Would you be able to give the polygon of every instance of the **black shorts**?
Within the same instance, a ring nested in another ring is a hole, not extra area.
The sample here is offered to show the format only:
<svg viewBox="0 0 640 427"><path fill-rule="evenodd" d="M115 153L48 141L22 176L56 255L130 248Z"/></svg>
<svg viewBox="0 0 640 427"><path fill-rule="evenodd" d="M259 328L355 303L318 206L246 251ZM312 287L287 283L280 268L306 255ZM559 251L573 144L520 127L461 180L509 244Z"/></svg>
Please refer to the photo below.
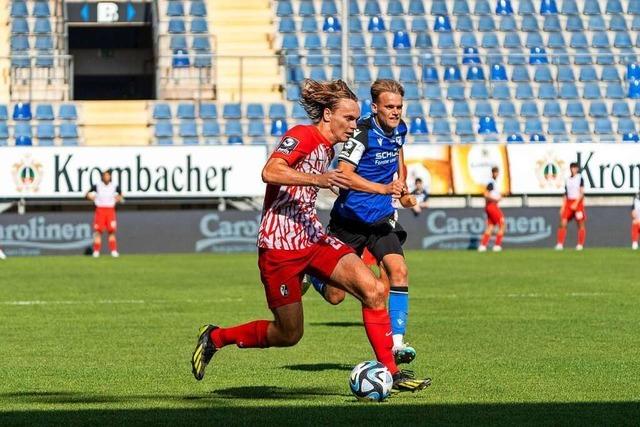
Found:
<svg viewBox="0 0 640 427"><path fill-rule="evenodd" d="M373 224L368 224L339 217L332 216L328 227L329 234L336 237L354 249L360 257L366 247L379 263L385 255L396 254L404 256L402 245L407 240L407 234L400 224L395 220L393 216L386 218Z"/></svg>

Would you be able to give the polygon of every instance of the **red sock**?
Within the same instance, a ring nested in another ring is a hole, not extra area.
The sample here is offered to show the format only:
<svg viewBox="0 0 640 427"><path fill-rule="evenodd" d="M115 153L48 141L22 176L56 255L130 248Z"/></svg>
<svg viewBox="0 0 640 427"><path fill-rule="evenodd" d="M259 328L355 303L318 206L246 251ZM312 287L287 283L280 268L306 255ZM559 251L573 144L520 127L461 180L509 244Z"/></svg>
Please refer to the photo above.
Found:
<svg viewBox="0 0 640 427"><path fill-rule="evenodd" d="M117 242L115 236L114 238L110 238L108 242L109 248L110 251L112 252L117 251Z"/></svg>
<svg viewBox="0 0 640 427"><path fill-rule="evenodd" d="M377 360L388 368L392 375L399 371L396 365L392 351L393 345L391 323L387 309L371 309L362 307L364 327L368 338L376 356Z"/></svg>
<svg viewBox="0 0 640 427"><path fill-rule="evenodd" d="M580 245L584 246L586 238L586 228L579 228L578 231L578 237L577 241L578 245Z"/></svg>
<svg viewBox="0 0 640 427"><path fill-rule="evenodd" d="M487 233L483 234L481 242L481 246L487 246L489 242L490 238L490 234L485 234Z"/></svg>
<svg viewBox="0 0 640 427"><path fill-rule="evenodd" d="M560 227L557 232L557 243L563 245L564 245L565 240L567 231L566 228L562 227Z"/></svg>
<svg viewBox="0 0 640 427"><path fill-rule="evenodd" d="M229 328L217 328L210 334L216 348L221 348L227 345L235 344L240 348L264 348L269 347L267 340L267 331L268 327L271 322L266 320L260 320Z"/></svg>
<svg viewBox="0 0 640 427"><path fill-rule="evenodd" d="M95 243L94 241L93 247L93 251L96 252L100 252L101 247L101 243Z"/></svg>
<svg viewBox="0 0 640 427"><path fill-rule="evenodd" d="M632 224L631 229L631 238L632 242L637 242L640 236L640 225L634 224Z"/></svg>
<svg viewBox="0 0 640 427"><path fill-rule="evenodd" d="M495 244L497 246L502 246L503 236L505 235L501 234L497 234Z"/></svg>

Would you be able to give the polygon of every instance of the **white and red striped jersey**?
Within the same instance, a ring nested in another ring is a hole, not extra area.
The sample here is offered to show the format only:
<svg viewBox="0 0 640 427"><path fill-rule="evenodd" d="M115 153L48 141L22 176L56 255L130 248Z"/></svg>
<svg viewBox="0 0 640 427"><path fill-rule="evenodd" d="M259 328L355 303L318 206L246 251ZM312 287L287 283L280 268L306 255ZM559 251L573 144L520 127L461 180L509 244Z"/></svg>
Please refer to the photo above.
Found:
<svg viewBox="0 0 640 427"><path fill-rule="evenodd" d="M116 203L116 197L121 194L120 186L115 185L112 180L108 185L101 181L91 187L90 192L94 192L95 196L94 203L96 207L115 207Z"/></svg>
<svg viewBox="0 0 640 427"><path fill-rule="evenodd" d="M573 176L566 179L565 186L565 194L568 200L576 200L580 198L581 194L581 190L584 186L584 179L579 173Z"/></svg>
<svg viewBox="0 0 640 427"><path fill-rule="evenodd" d="M317 215L315 205L319 188L311 186L287 186L267 185L263 209L263 213L258 236L258 247L263 248L289 250L298 250L306 248L319 241L324 235L324 229ZM289 130L285 135L270 158L283 158L291 167L300 172L311 174L321 174L325 173L334 155L332 144L323 137L314 125L298 125Z"/></svg>

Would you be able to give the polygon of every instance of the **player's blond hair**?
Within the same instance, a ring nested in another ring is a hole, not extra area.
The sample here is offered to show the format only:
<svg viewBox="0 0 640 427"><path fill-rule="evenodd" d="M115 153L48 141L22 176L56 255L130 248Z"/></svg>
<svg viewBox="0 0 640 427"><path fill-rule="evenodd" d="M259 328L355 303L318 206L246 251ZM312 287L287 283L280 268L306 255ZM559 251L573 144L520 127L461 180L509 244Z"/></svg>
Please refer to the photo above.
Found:
<svg viewBox="0 0 640 427"><path fill-rule="evenodd" d="M354 101L358 100L356 95L352 92L345 82L341 80L335 80L326 82L322 82L309 79L306 79L303 84L301 95L300 103L313 123L318 123L322 119L325 107L333 111L341 99L350 99Z"/></svg>
<svg viewBox="0 0 640 427"><path fill-rule="evenodd" d="M388 79L377 79L372 85L370 90L372 102L377 102L378 98L382 93L387 92L397 94L404 96L405 91L402 85L398 82L394 80Z"/></svg>

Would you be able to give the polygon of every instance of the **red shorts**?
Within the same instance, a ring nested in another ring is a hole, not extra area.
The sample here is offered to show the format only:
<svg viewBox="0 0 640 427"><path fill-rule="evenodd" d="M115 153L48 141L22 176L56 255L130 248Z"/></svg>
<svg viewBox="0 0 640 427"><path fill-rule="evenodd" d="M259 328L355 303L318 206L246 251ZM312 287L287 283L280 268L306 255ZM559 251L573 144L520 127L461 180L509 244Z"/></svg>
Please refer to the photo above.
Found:
<svg viewBox="0 0 640 427"><path fill-rule="evenodd" d="M114 233L117 228L116 216L116 212L115 208L111 207L97 207L95 212L94 221L94 231L101 233L105 232L110 233Z"/></svg>
<svg viewBox="0 0 640 427"><path fill-rule="evenodd" d="M486 205L485 210L487 216L487 220L488 224L495 225L501 225L504 221L504 216L501 210L496 203L490 203Z"/></svg>
<svg viewBox="0 0 640 427"><path fill-rule="evenodd" d="M567 199L564 203L562 211L562 219L569 221L574 219L578 222L582 222L582 221L586 220L586 214L583 201L579 202L576 210L571 209L571 205L576 201Z"/></svg>
<svg viewBox="0 0 640 427"><path fill-rule="evenodd" d="M355 252L350 247L339 240L325 235L324 239L309 247L301 250L287 250L259 248L259 255L258 264L262 281L264 285L268 305L271 309L302 301L301 286L304 274L308 272L322 280L327 281L341 258L346 255Z"/></svg>

